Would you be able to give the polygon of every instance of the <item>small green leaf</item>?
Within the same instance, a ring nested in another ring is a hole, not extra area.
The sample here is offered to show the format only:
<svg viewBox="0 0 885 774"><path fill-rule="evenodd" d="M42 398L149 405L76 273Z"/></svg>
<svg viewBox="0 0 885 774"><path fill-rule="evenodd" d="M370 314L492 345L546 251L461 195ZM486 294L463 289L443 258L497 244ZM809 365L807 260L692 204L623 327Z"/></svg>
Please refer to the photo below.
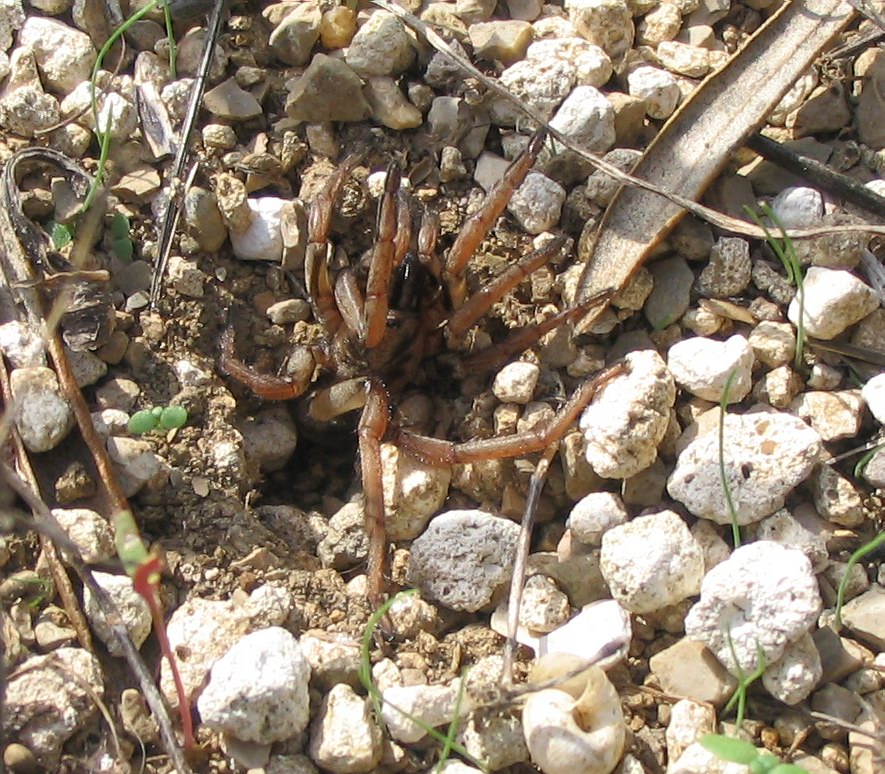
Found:
<svg viewBox="0 0 885 774"><path fill-rule="evenodd" d="M159 421L161 415L164 407L156 406L149 410L153 417Z"/></svg>
<svg viewBox="0 0 885 774"><path fill-rule="evenodd" d="M115 240L130 239L130 224L128 218L120 212L113 214L110 225L110 230Z"/></svg>
<svg viewBox="0 0 885 774"><path fill-rule="evenodd" d="M130 417L127 428L130 433L137 435L143 434L154 430L157 426L159 419L159 415L154 415L153 410L141 410L136 412Z"/></svg>
<svg viewBox="0 0 885 774"><path fill-rule="evenodd" d="M55 222L50 223L50 231L53 247L58 250L72 242L73 238L72 231L67 225Z"/></svg>
<svg viewBox="0 0 885 774"><path fill-rule="evenodd" d="M792 764L785 764L781 763L771 769L770 774L808 774L807 770L799 766Z"/></svg>
<svg viewBox="0 0 885 774"><path fill-rule="evenodd" d="M116 256L123 262L128 263L132 261L134 256L134 247L132 241L129 239L115 239L112 244L112 248Z"/></svg>
<svg viewBox="0 0 885 774"><path fill-rule="evenodd" d="M149 556L148 552L140 536L133 516L130 511L121 511L114 516L114 525L115 541L117 552L128 574L132 576L139 566L145 562Z"/></svg>
<svg viewBox="0 0 885 774"><path fill-rule="evenodd" d="M722 760L747 765L756 760L759 754L756 748L748 742L716 734L708 734L703 736L698 740L702 746Z"/></svg>
<svg viewBox="0 0 885 774"><path fill-rule="evenodd" d="M159 419L159 423L161 427L168 430L180 428L186 424L188 417L187 410L182 406L170 406L163 408Z"/></svg>
<svg viewBox="0 0 885 774"><path fill-rule="evenodd" d="M757 758L748 764L749 774L769 774L776 767L780 765L779 759L768 753L760 753Z"/></svg>

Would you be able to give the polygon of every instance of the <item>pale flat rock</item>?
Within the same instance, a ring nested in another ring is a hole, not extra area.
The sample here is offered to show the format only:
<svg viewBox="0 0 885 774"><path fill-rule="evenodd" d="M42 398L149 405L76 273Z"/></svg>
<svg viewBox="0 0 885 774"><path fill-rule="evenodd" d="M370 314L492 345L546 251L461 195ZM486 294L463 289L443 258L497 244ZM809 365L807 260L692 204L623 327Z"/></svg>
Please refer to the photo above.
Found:
<svg viewBox="0 0 885 774"><path fill-rule="evenodd" d="M68 435L75 423L75 418L71 407L62 391L55 373L52 369L45 367L15 368L10 374L11 389L15 403L15 419L17 428L25 446L32 452L43 452L54 448Z"/></svg>
<svg viewBox="0 0 885 774"><path fill-rule="evenodd" d="M382 733L372 716L370 701L357 695L349 685L340 684L333 687L324 697L315 721L311 729L311 737L308 749L311 759L324 770L339 774L361 774L375 771L383 754Z"/></svg>
<svg viewBox="0 0 885 774"><path fill-rule="evenodd" d="M699 702L708 702L720 708L729 700L738 682L716 658L712 652L703 643L684 637L672 646L653 655L649 662L650 670L657 678L663 691L669 694L689 698Z"/></svg>
<svg viewBox="0 0 885 774"><path fill-rule="evenodd" d="M783 507L786 496L810 474L821 453L821 439L817 432L794 416L771 411L741 415L727 414L724 420L724 456L726 481L736 510L737 524L744 525L756 522ZM725 525L732 523L720 477L718 432L707 432L694 440L680 453L667 485L669 494L687 507L693 515Z"/></svg>
<svg viewBox="0 0 885 774"><path fill-rule="evenodd" d="M810 634L806 633L788 646L778 662L768 664L762 677L762 684L772 696L790 706L794 706L809 696L819 682L823 674L820 656Z"/></svg>
<svg viewBox="0 0 885 774"><path fill-rule="evenodd" d="M877 375L870 379L864 386L861 393L864 400L872 415L880 425L885 425L885 373Z"/></svg>
<svg viewBox="0 0 885 774"><path fill-rule="evenodd" d="M629 372L614 379L602 388L582 415L579 425L587 441L587 460L597 474L609 478L628 478L650 466L657 457L657 448L663 439L669 423L669 412L675 402L676 391L673 379L662 358L652 349L629 353L625 358Z"/></svg>
<svg viewBox="0 0 885 774"><path fill-rule="evenodd" d="M720 402L730 377L732 378L727 397L729 403L739 403L749 392L752 386L752 368L754 361L753 352L746 338L736 334L725 341L697 337L685 339L670 347L667 358L669 369L678 385L695 396L714 402Z"/></svg>
<svg viewBox="0 0 885 774"><path fill-rule="evenodd" d="M870 590L848 602L842 610L842 617L845 624L858 638L881 651L885 648L885 591L880 585L875 585Z"/></svg>
<svg viewBox="0 0 885 774"><path fill-rule="evenodd" d="M880 302L874 289L846 270L811 267L806 273L803 285L805 297L804 301L803 318L806 333L817 338L827 340L832 339L877 309ZM790 322L796 325L799 319L799 299L795 297L789 304L788 315Z"/></svg>
<svg viewBox="0 0 885 774"><path fill-rule="evenodd" d="M134 589L132 579L127 575L114 575L94 571L95 582L108 594L121 621L126 628L135 647L140 648L150 633L152 625L151 613L146 600ZM83 592L84 602L84 611L94 631L105 644L112 655L122 657L124 652L112 632L110 624L104 616L89 588L85 587Z"/></svg>
<svg viewBox="0 0 885 774"><path fill-rule="evenodd" d="M864 401L859 390L828 391L812 391L801 394L792 402L791 411L809 422L825 442L855 437L859 432L864 413Z"/></svg>
<svg viewBox="0 0 885 774"><path fill-rule="evenodd" d="M243 741L268 744L289 739L304 730L309 720L308 684L311 670L293 635L283 628L273 626L244 635L211 667L208 684L201 693L197 703L202 721L211 728Z"/></svg>
<svg viewBox="0 0 885 774"><path fill-rule="evenodd" d="M726 634L730 636L741 669L749 673L756 667L758 646L769 665L778 661L791 643L795 642L815 624L822 605L818 584L808 560L800 551L788 549L769 541L760 541L742 546L734 551L729 559L713 568L702 581L700 601L693 606L685 620L686 636L705 643L733 674L736 668ZM723 629L723 621L728 622L728 629Z"/></svg>
<svg viewBox="0 0 885 774"><path fill-rule="evenodd" d="M394 541L415 539L424 530L431 517L441 509L448 494L451 477L451 467L427 465L411 455L401 452L395 444L381 444L382 481L385 510L385 521L388 539Z"/></svg>
<svg viewBox="0 0 885 774"><path fill-rule="evenodd" d="M671 510L638 517L623 525L612 528L603 536L599 566L614 598L629 611L639 614L652 612L697 594L704 574L703 553L684 522Z"/></svg>

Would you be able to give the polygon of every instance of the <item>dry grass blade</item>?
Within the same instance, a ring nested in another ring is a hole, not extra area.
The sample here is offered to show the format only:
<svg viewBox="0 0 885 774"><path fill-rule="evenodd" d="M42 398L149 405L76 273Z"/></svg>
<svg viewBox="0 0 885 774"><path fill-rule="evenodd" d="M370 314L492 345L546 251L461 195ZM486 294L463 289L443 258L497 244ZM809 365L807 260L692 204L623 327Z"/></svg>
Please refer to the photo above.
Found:
<svg viewBox="0 0 885 774"><path fill-rule="evenodd" d="M809 0L788 3L762 26L736 55L719 71L708 78L668 121L632 171L632 175L688 199L697 199L723 167L731 153L758 129L789 88L819 55L833 37L848 23L854 11L851 5L841 0ZM588 262L579 288L583 298L602 287L622 287L671 228L686 213L682 206L645 190L624 187L613 200L584 259Z"/></svg>

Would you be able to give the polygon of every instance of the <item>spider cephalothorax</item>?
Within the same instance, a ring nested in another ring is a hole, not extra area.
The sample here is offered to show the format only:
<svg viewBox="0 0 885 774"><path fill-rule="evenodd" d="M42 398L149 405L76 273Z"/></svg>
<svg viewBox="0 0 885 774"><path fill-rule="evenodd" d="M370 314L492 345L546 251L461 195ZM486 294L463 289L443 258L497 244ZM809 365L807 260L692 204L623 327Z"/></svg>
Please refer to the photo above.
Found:
<svg viewBox="0 0 885 774"><path fill-rule="evenodd" d="M524 454L539 450L562 435L602 382L599 378L581 387L549 426L511 436L457 444L404 431L391 424L390 408L419 375L422 365L440 353L448 339L461 337L485 315L491 307L522 280L561 251L565 240L557 237L528 255L472 295L467 293L465 275L468 262L533 165L544 138L538 134L488 195L482 207L466 220L443 260L437 253L438 221L432 213L422 213L419 228L413 230L413 206L407 194L400 190L399 170L389 169L379 206L374 246L359 263L333 270L328 236L333 206L355 162L345 161L310 206L304 270L305 286L316 319L325 332L322 345L302 348L294 374L284 379L257 372L235 357L232 329L225 331L222 340L221 370L250 386L258 396L272 401L306 396L310 418L327 422L350 411L361 410L358 428L360 468L365 500L366 526L370 541L368 579L369 597L376 604L381 598L386 547L381 473L380 444L387 439L427 462L440 465ZM566 322L581 317L601 300L598 296L542 322L516 331L502 342L463 358L460 367L466 374L493 369L536 342L545 333ZM314 383L317 365L324 376Z"/></svg>

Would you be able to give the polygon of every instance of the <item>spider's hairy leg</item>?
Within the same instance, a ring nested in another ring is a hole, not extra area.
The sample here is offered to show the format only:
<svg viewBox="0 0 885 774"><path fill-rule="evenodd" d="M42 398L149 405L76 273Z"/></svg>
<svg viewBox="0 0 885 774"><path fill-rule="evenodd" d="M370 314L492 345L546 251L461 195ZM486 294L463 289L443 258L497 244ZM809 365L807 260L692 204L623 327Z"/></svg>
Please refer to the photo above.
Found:
<svg viewBox="0 0 885 774"><path fill-rule="evenodd" d="M544 265L554 256L561 251L566 241L565 237L558 236L524 257L467 298L463 304L452 314L447 324L448 331L455 336L461 336L485 314L493 304L499 301L511 290L534 271Z"/></svg>
<svg viewBox="0 0 885 774"><path fill-rule="evenodd" d="M387 546L382 482L381 441L385 434L390 420L388 407L389 395L381 382L371 379L365 382L366 402L358 425L358 437L361 475L364 494L365 525L369 541L367 580L367 596L375 609L380 605L382 598L385 557Z"/></svg>
<svg viewBox="0 0 885 774"><path fill-rule="evenodd" d="M387 173L384 192L379 206L376 241L372 251L366 284L364 317L366 332L364 342L367 348L376 347L381 341L387 328L388 294L396 247L395 241L397 224L398 194L401 172L392 164Z"/></svg>
<svg viewBox="0 0 885 774"><path fill-rule="evenodd" d="M493 187L486 197L481 207L465 221L448 253L445 266L445 279L455 306L459 306L465 295L463 276L467 263L507 205L516 189L520 186L531 169L543 145L545 134L540 131L531 138L526 149L513 163L502 178Z"/></svg>
<svg viewBox="0 0 885 774"><path fill-rule="evenodd" d="M492 459L510 458L540 451L562 438L578 416L600 390L613 379L627 372L627 365L618 363L599 373L576 389L568 401L550 421L529 430L511 435L457 443L415 434L404 430L397 430L395 440L397 446L426 464L435 465L452 465Z"/></svg>
<svg viewBox="0 0 885 774"><path fill-rule="evenodd" d="M288 379L260 372L237 357L235 350L235 338L233 326L229 325L223 332L220 339L221 349L218 366L222 372L247 386L259 397L266 400L288 400L299 396L305 392L310 385L316 363L313 353L306 347L301 348L297 371Z"/></svg>
<svg viewBox="0 0 885 774"><path fill-rule="evenodd" d="M333 296L333 285L328 269L328 260L331 250L328 240L333 208L342 191L344 184L359 161L360 155L353 155L348 157L330 177L325 186L317 195L310 206L308 215L307 244L304 263L305 284L317 321L322 323L329 333L334 333L342 323Z"/></svg>

